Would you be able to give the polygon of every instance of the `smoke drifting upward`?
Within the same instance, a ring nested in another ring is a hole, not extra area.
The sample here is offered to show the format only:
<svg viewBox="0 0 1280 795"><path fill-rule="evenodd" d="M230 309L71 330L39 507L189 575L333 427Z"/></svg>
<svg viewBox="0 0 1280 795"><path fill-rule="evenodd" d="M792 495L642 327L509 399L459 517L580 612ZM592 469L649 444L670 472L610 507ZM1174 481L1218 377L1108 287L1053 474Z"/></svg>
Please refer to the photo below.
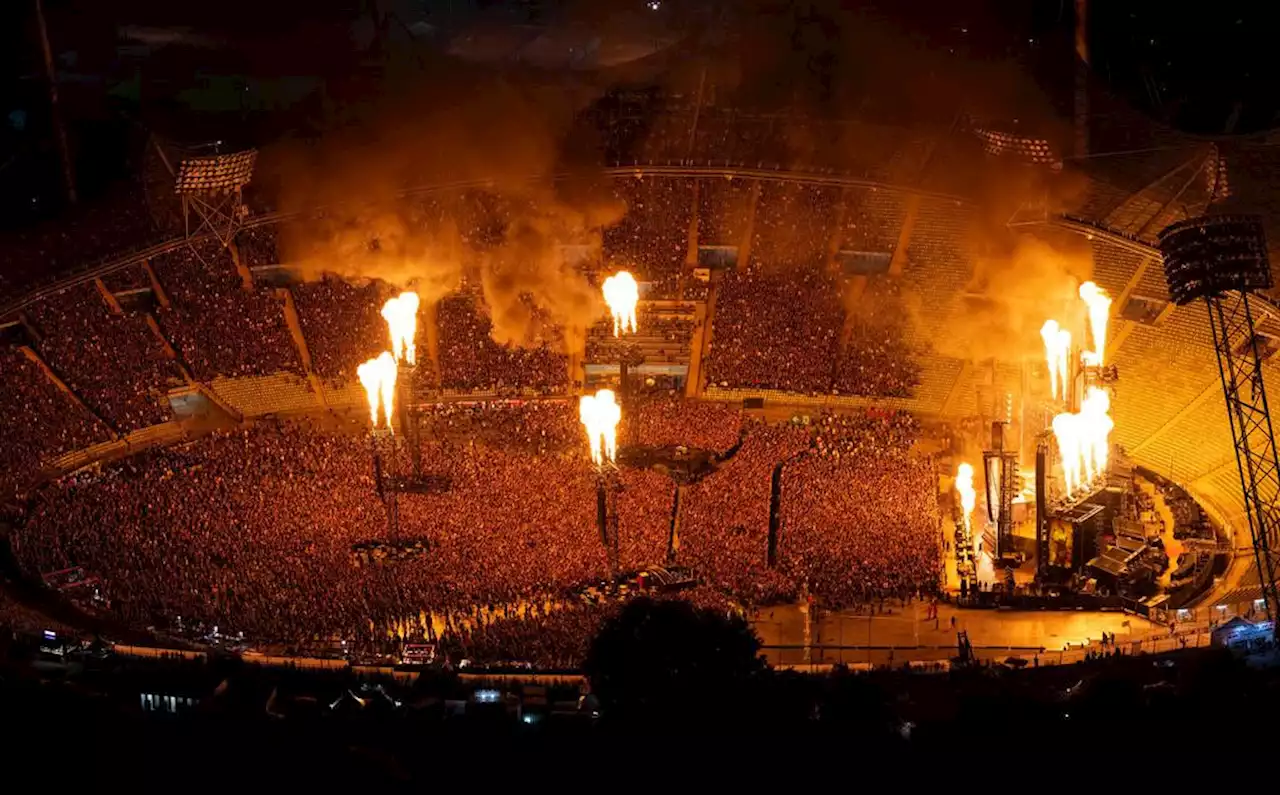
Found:
<svg viewBox="0 0 1280 795"><path fill-rule="evenodd" d="M424 301L434 301L459 287L463 272L463 239L452 219L444 219L434 229L414 220L401 208L373 205L354 205L329 216L286 226L281 231L281 245L285 261L304 280L316 280L329 273L349 280L380 279L400 287L413 287Z"/></svg>
<svg viewBox="0 0 1280 795"><path fill-rule="evenodd" d="M1044 352L1040 329L1047 318L1055 318L1077 336L1083 331L1085 319L1078 296L1078 284L1091 278L1093 267L1092 256L1086 245L1071 246L1066 242L1052 244L1024 234L1019 237L1007 255L980 256L976 259L974 277L961 296L957 296L950 323L936 338L935 345L939 353L963 359L981 360L993 358L1012 362L1024 357L1042 358Z"/></svg>
<svg viewBox="0 0 1280 795"><path fill-rule="evenodd" d="M274 153L280 206L292 209L328 205L323 214L309 214L281 229L281 259L306 280L332 274L348 279L381 279L401 288L413 288L429 303L466 284L480 286L492 316L494 340L522 345L558 338L543 326L562 327L565 341L576 345L602 313L602 303L584 274L564 265L560 246L582 242L621 218L627 208L593 177L599 170L591 150L567 159L561 150L574 114L591 96L521 84L490 74L466 72L464 67L449 66L451 77L400 93L384 85L376 88L383 106L369 109L364 117L313 143L294 143ZM415 185L484 181L482 185L405 199L397 194ZM545 178L554 173L572 175L557 186Z"/></svg>
<svg viewBox="0 0 1280 795"><path fill-rule="evenodd" d="M500 243L481 255L478 274L485 301L491 310L495 342L528 345L548 336L541 322L543 316L562 330L566 344L572 350L581 346L589 326L601 318L605 310L598 288L563 257L561 246L577 244L620 220L627 207L606 193L587 190L570 199L563 193L555 194L546 184L526 186L526 195L507 199L507 223Z"/></svg>

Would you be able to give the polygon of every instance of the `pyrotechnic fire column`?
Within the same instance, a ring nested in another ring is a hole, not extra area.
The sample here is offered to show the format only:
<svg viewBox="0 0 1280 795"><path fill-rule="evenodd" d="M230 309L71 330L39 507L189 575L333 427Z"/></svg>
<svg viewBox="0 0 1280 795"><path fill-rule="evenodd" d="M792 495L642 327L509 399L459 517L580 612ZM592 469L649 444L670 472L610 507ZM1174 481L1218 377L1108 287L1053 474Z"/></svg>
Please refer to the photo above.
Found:
<svg viewBox="0 0 1280 795"><path fill-rule="evenodd" d="M1253 308L1260 301L1251 294L1273 286L1262 219L1250 216L1212 216L1192 219L1167 227L1160 235L1165 275L1171 298L1181 307L1201 298L1206 303L1236 455L1243 497L1268 620L1275 622L1280 603L1276 580L1280 572L1280 463L1267 398Z"/></svg>

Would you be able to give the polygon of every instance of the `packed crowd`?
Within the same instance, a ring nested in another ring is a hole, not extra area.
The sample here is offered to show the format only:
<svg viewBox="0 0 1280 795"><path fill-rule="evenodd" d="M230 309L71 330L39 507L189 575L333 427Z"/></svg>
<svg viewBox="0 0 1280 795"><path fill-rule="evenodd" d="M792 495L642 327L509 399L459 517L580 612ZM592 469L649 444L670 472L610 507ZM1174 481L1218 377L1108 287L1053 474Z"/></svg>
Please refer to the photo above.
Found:
<svg viewBox="0 0 1280 795"><path fill-rule="evenodd" d="M440 383L444 389L509 391L528 388L547 394L565 389L568 378L568 364L566 355L546 341L536 346L524 347L496 343L492 337L492 321L478 304L478 297L466 294L448 296L440 302L438 311Z"/></svg>
<svg viewBox="0 0 1280 795"><path fill-rule="evenodd" d="M677 563L692 568L708 584L733 594L745 604L762 604L795 594L794 583L788 582L778 570L768 567L768 541L772 496L772 481L774 468L810 446L807 427L791 424L776 426L757 424L749 428L740 447L732 458L721 464L719 470L687 488L678 533Z"/></svg>
<svg viewBox="0 0 1280 795"><path fill-rule="evenodd" d="M909 412L870 408L857 412L824 415L813 425L814 439L813 450L818 455L838 459L848 456L898 456L908 452L919 439L921 428L919 420Z"/></svg>
<svg viewBox="0 0 1280 795"><path fill-rule="evenodd" d="M919 366L903 341L903 334L900 326L870 322L856 321L851 326L849 343L836 361L833 383L833 388L836 392L869 396L903 398L910 397L915 386L919 385Z"/></svg>
<svg viewBox="0 0 1280 795"><path fill-rule="evenodd" d="M819 266L765 268L755 265L727 272L720 285L715 312L711 350L706 365L712 383L727 387L773 389L803 393L827 393L831 386L832 363L836 355L843 318L836 281Z"/></svg>
<svg viewBox="0 0 1280 795"><path fill-rule="evenodd" d="M620 475L617 499L619 524L618 560L620 571L635 571L647 566L661 565L667 562L676 490L674 482L667 475L648 469L624 469Z"/></svg>
<svg viewBox="0 0 1280 795"><path fill-rule="evenodd" d="M910 335L905 319L907 314L899 287L896 282L880 280L868 285L847 325L849 337L835 362L833 389L838 392L872 396L906 398L919 383L919 366L909 341Z"/></svg>
<svg viewBox="0 0 1280 795"><path fill-rule="evenodd" d="M900 301L863 301L872 308L847 319L836 279L819 267L754 266L725 273L715 311L712 343L707 365L711 382L722 387L768 389L814 394L839 393L883 397L910 397L919 380L919 366L908 343Z"/></svg>
<svg viewBox="0 0 1280 795"><path fill-rule="evenodd" d="M680 446L723 453L739 442L741 412L738 407L721 403L681 400L666 396L647 400L640 405L637 424L640 445L659 447L671 447Z"/></svg>
<svg viewBox="0 0 1280 795"><path fill-rule="evenodd" d="M435 441L463 446L477 442L496 447L541 454L569 452L583 444L583 432L575 403L567 398L529 401L490 401L437 404L426 409L419 417L424 437Z"/></svg>
<svg viewBox="0 0 1280 795"><path fill-rule="evenodd" d="M352 548L388 536L387 515L377 496L368 438L292 425L262 424L247 430L218 434L183 447L143 454L97 473L76 475L40 491L14 540L15 555L32 574L80 566L103 581L105 594L116 616L132 624L173 629L179 617L187 628L215 626L265 641L301 644L312 638L344 637L367 645L387 640L387 628L425 612L441 618L466 614L478 606L537 604L608 576L607 554L597 531L595 474L582 449L535 452L521 445L501 447L481 441L428 441L422 451L423 473L450 479L450 490L437 494L398 494L399 536L425 540L428 554L382 566L352 566ZM645 471L624 474L620 499L620 548L629 568L664 563L674 488L669 478ZM404 447L383 459L387 470L406 466Z"/></svg>
<svg viewBox="0 0 1280 795"><path fill-rule="evenodd" d="M575 669L581 667L589 645L605 621L617 613L623 602L616 600L601 601L571 601L552 605L526 606L519 611L501 612L491 616L474 616L465 628L459 628L440 638L440 650L449 660L459 664L466 661L522 663L541 669ZM702 586L669 595L653 594L658 599L671 598L689 602L699 607L728 615L737 611L737 607L720 593ZM519 657L512 657L512 651L519 649Z"/></svg>
<svg viewBox="0 0 1280 795"><path fill-rule="evenodd" d="M930 459L907 455L919 429L906 414L863 414L827 419L818 424L814 451L787 463L782 470L779 543L779 565L793 580L807 582L810 591L832 606L841 607L930 592L936 587L940 563L937 479Z"/></svg>
<svg viewBox="0 0 1280 795"><path fill-rule="evenodd" d="M60 274L114 258L159 242L169 236L159 232L147 210L140 183L129 181L98 200L81 204L61 218L46 221L30 229L6 232L0 239L0 245L6 254L4 263L0 264L0 294L12 296L33 284L46 281Z"/></svg>
<svg viewBox="0 0 1280 795"><path fill-rule="evenodd" d="M245 291L226 250L215 242L179 248L157 259L154 266L171 302L171 307L158 309L158 318L168 338L178 349L197 380L209 380L217 376L267 375L283 371L302 373L301 363L286 324L282 300L263 287Z"/></svg>
<svg viewBox="0 0 1280 795"><path fill-rule="evenodd" d="M45 360L86 404L119 431L125 433L166 420L170 415L164 403L166 389L180 378L180 373L168 357L161 343L141 317L133 314L113 314L93 286L84 284L35 304L29 308L29 316L40 332L39 351Z"/></svg>
<svg viewBox="0 0 1280 795"><path fill-rule="evenodd" d="M278 234L274 224L241 229L235 237L235 243L242 265L251 268L275 265L280 263L277 241Z"/></svg>
<svg viewBox="0 0 1280 795"><path fill-rule="evenodd" d="M31 486L45 463L61 454L109 439L109 432L53 384L41 369L16 347L0 346L0 400L5 409L0 415L0 432L3 436L3 464L0 468L0 506Z"/></svg>
<svg viewBox="0 0 1280 795"><path fill-rule="evenodd" d="M369 437L326 425L265 423L138 456L48 485L37 492L12 538L16 557L32 575L79 566L101 582L113 615L133 625L194 632L212 627L299 649L323 639L341 638L368 650L415 636L457 645L458 653L493 661L523 659L507 642L544 634L528 654L559 662L580 654L581 628L600 618L581 611L549 609L610 574L596 519L596 474L588 460L571 400L439 406L425 415L420 471L449 483L444 492L397 494L397 538L389 538L387 507L378 499ZM716 471L686 488L675 535L676 484L658 471L623 468L618 479L619 571L672 563L690 569L705 586L746 606L794 598L804 587L838 605L930 588L937 571L936 512L930 463L907 455L919 428L908 414L886 412L823 417L814 424L751 425L740 434L738 409L660 400L647 430L668 440L729 453ZM353 549L398 539L420 540L426 553L363 566L352 565ZM408 475L411 449L399 438L378 441L384 475ZM769 566L770 519L775 501L780 507L779 565ZM781 493L775 494L775 472L781 472Z"/></svg>

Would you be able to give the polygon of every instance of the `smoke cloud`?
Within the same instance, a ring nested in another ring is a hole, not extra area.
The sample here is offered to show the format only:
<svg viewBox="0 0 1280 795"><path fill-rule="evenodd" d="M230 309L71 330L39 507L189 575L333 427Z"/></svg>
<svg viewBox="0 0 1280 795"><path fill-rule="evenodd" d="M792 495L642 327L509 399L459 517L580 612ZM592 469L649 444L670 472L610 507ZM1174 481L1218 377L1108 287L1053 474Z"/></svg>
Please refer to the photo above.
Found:
<svg viewBox="0 0 1280 795"><path fill-rule="evenodd" d="M281 258L309 280L329 272L350 279L376 278L416 290L429 302L463 286L478 287L491 313L495 340L525 345L549 337L549 326L561 327L567 344L577 345L588 326L605 314L596 286L561 256L562 245L599 244L600 231L621 219L627 210L599 177L605 142L582 113L608 92L619 74L528 79L520 69L465 66L418 50L396 71L389 65L327 87L320 136L292 140L263 151L256 183L272 186L281 209L330 208L282 229ZM902 128L911 127L941 137L975 120L1018 119L1022 128L1066 140L1043 93L1016 63L956 50L951 41L917 31L927 16L905 8L896 20L872 11L852 12L835 0L794 5L754 0L727 18L735 33L725 37L719 20L688 34L689 47L676 46L636 93L702 103L697 137L677 118L674 126L654 123L658 111L639 105L634 136L649 143L632 148L657 158L686 156L686 143L696 138L700 154L733 156L736 135L714 127L726 108L763 109L769 138L779 144L771 162L806 168L818 163L870 172L878 178L979 194L990 211L976 224L975 239L1008 236L1004 223L1019 206L1034 200L1059 206L1064 202L1027 168L972 174L972 160L922 144L903 156ZM977 274L970 290L984 290L991 298L956 310L957 328L938 336L951 354L972 358L1035 351L1039 325L1091 270L1087 255L1025 240L1012 247L976 246ZM485 184L408 201L396 198L406 187L474 180ZM832 130L808 125L805 118L859 120ZM527 178L555 173L571 175L556 185ZM897 297L909 312L921 299L908 292ZM938 30L953 38L958 26L938 21ZM968 20L974 31L995 26ZM850 309L867 314L866 302ZM1069 42L1061 62L1070 64Z"/></svg>
<svg viewBox="0 0 1280 795"><path fill-rule="evenodd" d="M377 279L417 291L428 303L467 285L480 288L492 317L494 340L522 345L560 338L546 327L559 327L567 344L580 344L588 326L603 314L603 303L583 273L565 264L560 247L599 238L601 228L617 222L627 210L599 177L598 158L589 146L567 158L561 149L575 114L595 93L555 91L450 64L451 80L439 80L388 99L388 86L377 88L383 98L350 126L314 142L293 141L274 152L274 182L284 208L328 207L283 227L280 242L282 260L308 281L330 273L350 280ZM464 189L450 189L405 200L399 192L419 184L471 183ZM552 174L569 175L554 185L546 178Z"/></svg>
<svg viewBox="0 0 1280 795"><path fill-rule="evenodd" d="M1040 330L1046 319L1055 318L1078 339L1084 330L1085 315L1077 294L1080 283L1091 278L1093 267L1092 255L1086 244L1068 239L1049 241L1028 235L1016 237L1009 251L989 251L975 255L973 276L961 295L956 296L950 321L943 333L935 335L935 348L944 355L977 361L994 358L1010 362L1024 357L1041 358L1044 353ZM908 311L919 311L919 296L911 295L906 300Z"/></svg>

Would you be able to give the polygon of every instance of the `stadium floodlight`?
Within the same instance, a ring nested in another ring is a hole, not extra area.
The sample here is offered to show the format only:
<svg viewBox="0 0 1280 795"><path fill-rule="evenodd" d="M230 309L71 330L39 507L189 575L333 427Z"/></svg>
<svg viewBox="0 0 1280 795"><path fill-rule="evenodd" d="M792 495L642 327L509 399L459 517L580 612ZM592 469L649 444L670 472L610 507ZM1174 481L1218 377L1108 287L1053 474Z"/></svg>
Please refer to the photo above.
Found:
<svg viewBox="0 0 1280 795"><path fill-rule="evenodd" d="M225 247L230 243L244 215L241 190L252 179L258 151L251 149L242 152L188 158L181 161L176 175L175 190L182 200L187 238L198 236L206 230L213 233ZM191 220L193 212L200 222L193 227Z"/></svg>
<svg viewBox="0 0 1280 795"><path fill-rule="evenodd" d="M249 150L232 154L192 158L181 161L174 189L180 194L191 193L215 193L239 190L251 180L256 162L257 150Z"/></svg>
<svg viewBox="0 0 1280 795"><path fill-rule="evenodd" d="M1159 236L1166 279L1171 297L1177 305L1183 306L1195 300L1216 297L1231 291L1247 292L1272 289L1273 279L1269 263L1262 220L1254 216L1223 215L1190 219L1167 227Z"/></svg>

